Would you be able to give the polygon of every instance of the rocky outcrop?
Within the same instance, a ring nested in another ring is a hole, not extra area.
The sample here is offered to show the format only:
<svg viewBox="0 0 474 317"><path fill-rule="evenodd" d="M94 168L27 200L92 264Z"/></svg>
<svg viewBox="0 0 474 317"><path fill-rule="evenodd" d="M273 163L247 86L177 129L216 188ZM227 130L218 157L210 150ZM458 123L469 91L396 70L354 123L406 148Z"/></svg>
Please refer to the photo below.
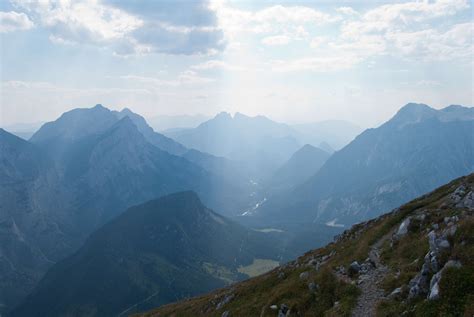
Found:
<svg viewBox="0 0 474 317"><path fill-rule="evenodd" d="M451 248L448 238L454 236L457 230L457 223L459 220L459 216L453 216L449 217L445 217L442 221L446 224L446 228L437 233L436 230L431 230L427 235L429 246L429 250L425 257L421 270L409 283L409 294L408 298L411 299L422 296L428 295L428 298L435 299L439 297L439 288L438 283L442 274L440 270L441 265L440 260L441 253ZM448 261L444 267L453 265L454 261ZM430 282L429 276L433 275ZM459 187L455 192L459 192Z"/></svg>
<svg viewBox="0 0 474 317"><path fill-rule="evenodd" d="M430 300L434 300L439 298L440 297L440 293L439 284L442 278L443 273L446 269L451 268L459 268L462 266L460 262L453 260L449 260L444 266L441 270L434 275L433 276L430 282L430 291L427 298Z"/></svg>

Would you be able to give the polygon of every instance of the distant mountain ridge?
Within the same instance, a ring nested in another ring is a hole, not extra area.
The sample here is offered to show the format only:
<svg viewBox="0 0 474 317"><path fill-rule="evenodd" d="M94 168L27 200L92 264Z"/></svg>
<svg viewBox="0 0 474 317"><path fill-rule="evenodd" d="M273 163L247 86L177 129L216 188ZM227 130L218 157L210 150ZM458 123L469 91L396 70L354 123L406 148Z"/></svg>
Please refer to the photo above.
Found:
<svg viewBox="0 0 474 317"><path fill-rule="evenodd" d="M341 120L327 120L316 122L290 125L292 128L299 132L302 136L302 141L305 143L309 143L317 146L331 153L335 150L330 151L331 148L338 150L350 143L353 139L363 131L363 129L357 125L353 123Z"/></svg>
<svg viewBox="0 0 474 317"><path fill-rule="evenodd" d="M148 121L155 131L164 131L170 129L180 129L193 128L206 121L212 118L211 116L200 114L194 115L160 115L149 117L147 121Z"/></svg>
<svg viewBox="0 0 474 317"><path fill-rule="evenodd" d="M289 193L268 201L256 214L273 219L287 219L290 214L292 218L304 221L327 222L335 219L345 224L350 224L376 216L423 193L427 192L452 179L474 171L474 108L451 106L438 111L422 104L407 104L390 120L378 128L366 130L347 146L333 154L315 175Z"/></svg>
<svg viewBox="0 0 474 317"><path fill-rule="evenodd" d="M168 136L190 148L209 153L217 156L221 156L246 163L257 174L266 174L271 173L283 163L301 146L295 137L297 133L290 127L284 124L275 122L263 116L250 117L237 112L233 117L227 112L221 112L212 119L205 122L193 129L187 129L169 133Z"/></svg>
<svg viewBox="0 0 474 317"><path fill-rule="evenodd" d="M290 190L292 188L303 183L313 175L320 169L330 156L329 153L321 149L308 144L306 144L292 155L290 159L279 168L266 183L267 183L271 191L277 191L277 192Z"/></svg>

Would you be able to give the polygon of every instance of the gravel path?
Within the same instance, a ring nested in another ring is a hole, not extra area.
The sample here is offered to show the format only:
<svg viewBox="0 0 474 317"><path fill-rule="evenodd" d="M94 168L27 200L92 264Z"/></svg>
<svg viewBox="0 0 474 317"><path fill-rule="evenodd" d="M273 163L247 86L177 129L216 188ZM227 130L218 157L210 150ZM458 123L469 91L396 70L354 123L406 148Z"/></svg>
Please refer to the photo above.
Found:
<svg viewBox="0 0 474 317"><path fill-rule="evenodd" d="M360 275L358 283L358 286L361 292L356 305L352 312L352 317L362 317L375 316L375 310L378 302L385 297L385 293L379 284L388 273L388 268L380 262L380 253L379 249L382 245L384 241L390 237L391 232L383 237L372 246L368 256L375 265L374 269L370 270L365 274Z"/></svg>

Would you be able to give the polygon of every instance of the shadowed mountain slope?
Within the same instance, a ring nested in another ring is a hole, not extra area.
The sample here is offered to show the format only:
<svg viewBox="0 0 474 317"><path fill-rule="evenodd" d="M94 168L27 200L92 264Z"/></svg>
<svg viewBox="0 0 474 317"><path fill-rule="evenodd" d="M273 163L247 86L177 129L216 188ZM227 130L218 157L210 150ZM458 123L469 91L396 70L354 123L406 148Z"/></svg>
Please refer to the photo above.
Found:
<svg viewBox="0 0 474 317"><path fill-rule="evenodd" d="M263 259L277 259L278 253L264 234L248 230L205 207L194 192L182 192L173 194L132 207L112 221L96 231L74 255L58 263L51 269L33 292L19 308L14 312L12 316L63 316L76 315L99 316L115 316L122 312L125 316L133 312L198 294L223 286L246 276L238 271L241 265L246 266L251 264L257 256Z"/></svg>

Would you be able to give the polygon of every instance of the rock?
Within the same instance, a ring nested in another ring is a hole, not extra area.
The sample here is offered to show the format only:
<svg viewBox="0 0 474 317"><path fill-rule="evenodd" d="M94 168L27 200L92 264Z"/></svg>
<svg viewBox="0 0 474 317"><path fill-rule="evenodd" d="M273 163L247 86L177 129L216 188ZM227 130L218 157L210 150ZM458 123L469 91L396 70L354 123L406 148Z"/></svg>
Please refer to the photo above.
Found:
<svg viewBox="0 0 474 317"><path fill-rule="evenodd" d="M430 262L431 270L436 273L437 272L439 271L439 263L436 255L432 255L430 258Z"/></svg>
<svg viewBox="0 0 474 317"><path fill-rule="evenodd" d="M307 280L309 277L309 272L307 271L303 272L299 275L300 280Z"/></svg>
<svg viewBox="0 0 474 317"><path fill-rule="evenodd" d="M279 309L278 308L278 306L274 304L275 305L271 305L270 308L270 309L275 310Z"/></svg>
<svg viewBox="0 0 474 317"><path fill-rule="evenodd" d="M445 249L450 248L450 244L449 242L444 235L438 238L435 231L433 230L428 233L428 237L430 250L432 252L437 252L441 249Z"/></svg>
<svg viewBox="0 0 474 317"><path fill-rule="evenodd" d="M319 289L319 285L314 282L310 282L308 285L308 290L309 288L310 292L315 292Z"/></svg>
<svg viewBox="0 0 474 317"><path fill-rule="evenodd" d="M320 266L320 262L316 259L311 259L311 260L307 262L306 266L311 267L312 267L317 271L319 270Z"/></svg>
<svg viewBox="0 0 474 317"><path fill-rule="evenodd" d="M355 261L351 263L349 267L349 274L352 275L359 273L359 272L361 268L360 264L356 261Z"/></svg>
<svg viewBox="0 0 474 317"><path fill-rule="evenodd" d="M346 275L346 271L344 266L340 265L342 266L337 267L336 271L338 271L336 272L342 275Z"/></svg>
<svg viewBox="0 0 474 317"><path fill-rule="evenodd" d="M408 217L401 223L396 233L396 236L399 238L407 234L408 233L408 229L411 221L410 217Z"/></svg>
<svg viewBox="0 0 474 317"><path fill-rule="evenodd" d="M439 225L436 223L432 225L432 227L434 230L438 230L439 229Z"/></svg>
<svg viewBox="0 0 474 317"><path fill-rule="evenodd" d="M451 226L444 231L443 236L444 237L450 237L454 236L457 230L458 225L453 225Z"/></svg>
<svg viewBox="0 0 474 317"><path fill-rule="evenodd" d="M437 241L437 246L442 249L445 249L450 248L450 244L448 240L444 238L442 238Z"/></svg>
<svg viewBox="0 0 474 317"><path fill-rule="evenodd" d="M454 267L455 268L461 268L462 266L461 262L454 260L449 260L444 266L442 270L444 270L448 268Z"/></svg>
<svg viewBox="0 0 474 317"><path fill-rule="evenodd" d="M461 202L460 202L455 206L462 208L467 208L470 210L474 210L474 192L472 191L470 191L464 198Z"/></svg>
<svg viewBox="0 0 474 317"><path fill-rule="evenodd" d="M391 299L399 298L401 296L402 292L402 288L400 287L395 289L389 294L388 298Z"/></svg>
<svg viewBox="0 0 474 317"><path fill-rule="evenodd" d="M411 299L427 294L428 290L428 276L423 274L420 271L409 283L409 293L408 298Z"/></svg>
<svg viewBox="0 0 474 317"><path fill-rule="evenodd" d="M289 315L289 307L287 305L283 304L281 304L280 309L278 313L278 317L285 317Z"/></svg>
<svg viewBox="0 0 474 317"><path fill-rule="evenodd" d="M223 317L229 317L230 316L230 312L228 311L224 311L222 315L220 316Z"/></svg>
<svg viewBox="0 0 474 317"><path fill-rule="evenodd" d="M462 266L460 262L459 261L449 260L439 272L434 275L433 276L430 282L430 291L427 298L430 300L435 300L439 298L440 296L439 283L441 280L443 272L448 268L452 267L459 268Z"/></svg>
<svg viewBox="0 0 474 317"><path fill-rule="evenodd" d="M425 213L421 213L421 214L416 215L414 218L419 221L423 222L426 218L426 214Z"/></svg>
<svg viewBox="0 0 474 317"><path fill-rule="evenodd" d="M436 234L434 230L433 230L428 233L428 235L429 247L431 251L436 251L437 247L436 246Z"/></svg>
<svg viewBox="0 0 474 317"><path fill-rule="evenodd" d="M235 296L234 294L226 294L223 299L217 304L216 309L217 310L221 309L224 305L230 302Z"/></svg>
<svg viewBox="0 0 474 317"><path fill-rule="evenodd" d="M461 185L451 194L451 198L455 204L459 203L462 199L462 198L465 194L466 189L464 185Z"/></svg>
<svg viewBox="0 0 474 317"><path fill-rule="evenodd" d="M409 285L409 293L408 298L411 299L427 294L429 290L429 283L428 276L430 272L430 252L425 257L425 261L422 266L421 270L415 277L410 280Z"/></svg>
<svg viewBox="0 0 474 317"><path fill-rule="evenodd" d="M428 297L429 300L435 300L439 298L439 285L440 284L436 283L431 288Z"/></svg>

